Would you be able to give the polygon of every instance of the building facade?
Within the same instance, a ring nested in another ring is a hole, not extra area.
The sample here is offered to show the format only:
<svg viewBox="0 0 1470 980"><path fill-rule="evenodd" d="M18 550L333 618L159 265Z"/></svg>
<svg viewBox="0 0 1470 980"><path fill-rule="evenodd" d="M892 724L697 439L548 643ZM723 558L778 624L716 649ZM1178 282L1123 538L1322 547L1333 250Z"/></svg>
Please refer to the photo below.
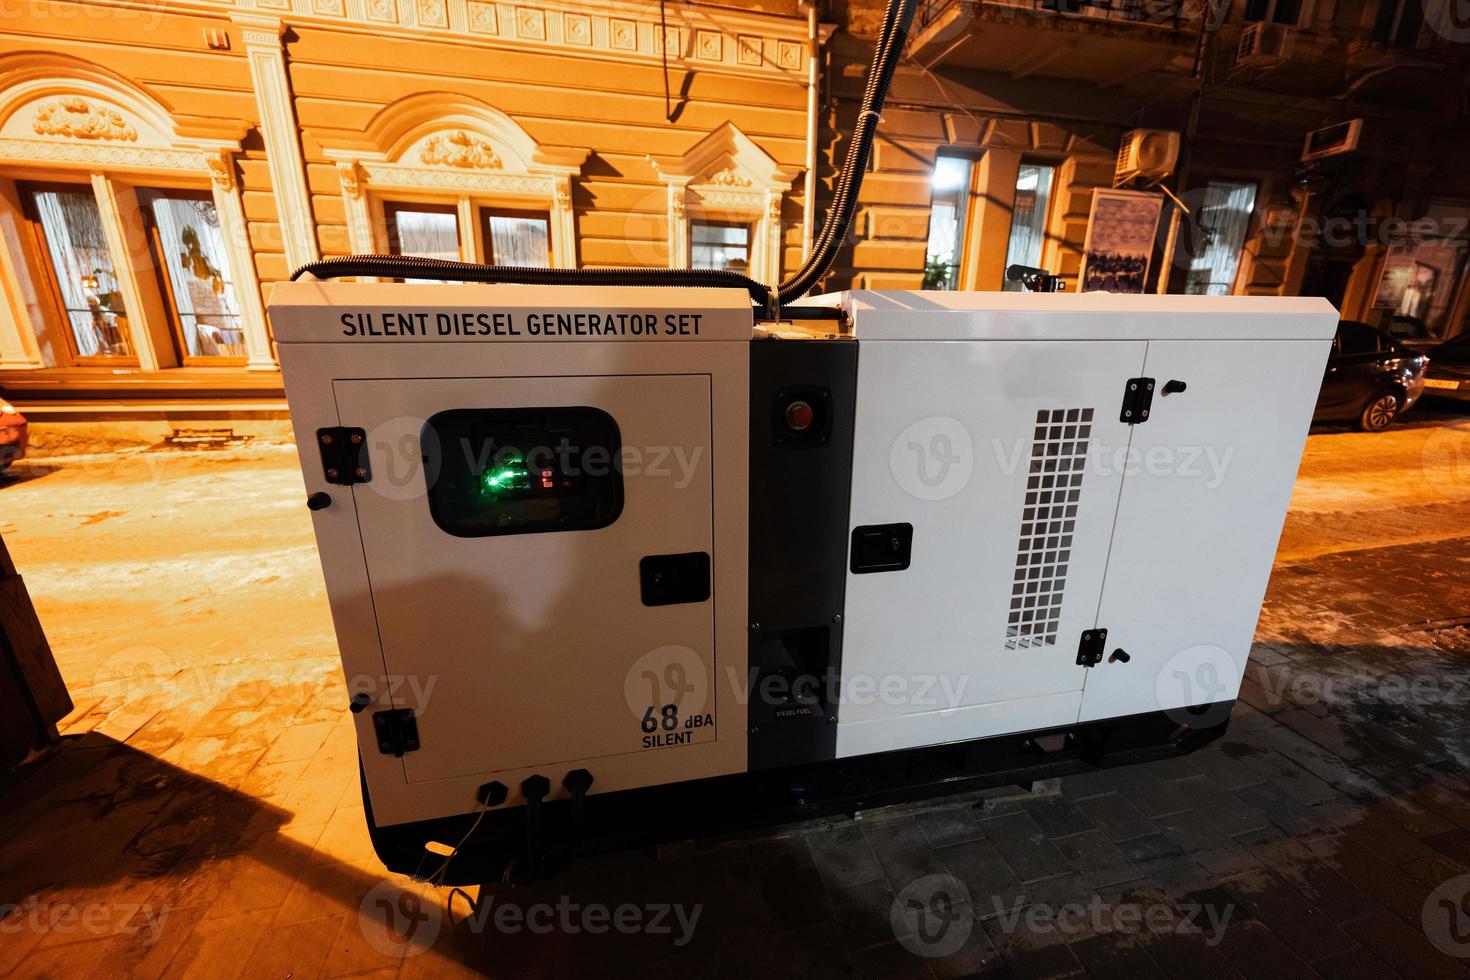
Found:
<svg viewBox="0 0 1470 980"><path fill-rule="evenodd" d="M0 385L34 420L282 418L285 409L265 305L272 285L315 258L383 251L522 265L738 268L771 283L798 265L843 154L883 6L878 0L709 4L623 0L91 0L29 0L0 23ZM1133 177L1125 186L1166 197L1146 278L1148 290L1328 295L1347 316L1439 337L1463 330L1469 301L1465 265L1470 196L1465 98L1466 33L1449 18L1451 0L1242 0L1219 7L1169 0L922 0L907 60L894 86L855 229L825 287L1001 289L1008 263L1046 266L1076 285L1096 190L1119 183L1119 155L1139 129L1178 152L1164 175ZM1342 134L1320 159L1302 160L1309 133Z"/></svg>
<svg viewBox="0 0 1470 980"><path fill-rule="evenodd" d="M1470 293L1465 270L1470 221L1466 79L1470 34L1443 0L1239 0L1210 4L1184 0L922 0L907 63L893 87L849 254L832 287L1002 289L1008 263L1044 266L1076 289L1096 190L1120 185L1164 198L1144 285L1148 291L1325 295L1349 318L1367 321L1406 336L1445 338L1465 329ZM856 113L864 37L873 34L884 6L876 0L846 0L832 44L833 127L840 132ZM1130 144L1147 156L1173 143L1172 163L1161 177L1123 162Z"/></svg>
<svg viewBox="0 0 1470 980"><path fill-rule="evenodd" d="M313 259L362 252L394 252L523 265L741 268L769 282L800 260L810 122L807 94L813 23L794 3L775 9L594 0L500 3L485 0L240 0L236 3L33 0L0 28L0 387L33 418L177 418L280 413L284 408L265 305L271 285Z"/></svg>

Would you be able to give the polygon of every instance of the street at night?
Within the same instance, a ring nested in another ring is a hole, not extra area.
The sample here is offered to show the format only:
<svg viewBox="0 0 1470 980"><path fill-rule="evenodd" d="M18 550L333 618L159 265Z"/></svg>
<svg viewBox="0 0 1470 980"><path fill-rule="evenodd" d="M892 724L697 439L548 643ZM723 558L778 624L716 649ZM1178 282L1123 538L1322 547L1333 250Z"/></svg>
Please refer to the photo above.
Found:
<svg viewBox="0 0 1470 980"><path fill-rule="evenodd" d="M1462 0L22 0L0 15L0 979L611 978L1470 980L1470 33Z"/></svg>
<svg viewBox="0 0 1470 980"><path fill-rule="evenodd" d="M1470 869L1470 583L1470 420L1433 407L1378 435L1319 427L1309 438L1247 677L1228 735L1213 746L1171 762L1078 775L1026 794L938 799L788 830L587 859L552 886L502 890L501 903L609 900L701 900L704 910L687 945L676 935L559 935L554 963L530 964L532 934L443 926L431 948L402 962L401 975L666 972L714 960L721 976L802 975L955 976L977 971L1033 976L1464 976L1464 967L1432 946L1430 891ZM131 917L99 933L61 925L6 936L0 966L34 977L133 968L145 975L391 975L399 962L366 940L359 914L374 887L396 889L372 855L364 825L351 723L293 446L264 442L214 452L144 449L24 461L0 484L1 530L26 577L77 708L60 726L71 744L12 799L4 883L11 894L38 895L42 914L105 899ZM977 920L958 950L923 960L888 921L895 891L936 872L962 881ZM1026 920L1033 906L1069 918ZM165 914L155 943L147 914Z"/></svg>

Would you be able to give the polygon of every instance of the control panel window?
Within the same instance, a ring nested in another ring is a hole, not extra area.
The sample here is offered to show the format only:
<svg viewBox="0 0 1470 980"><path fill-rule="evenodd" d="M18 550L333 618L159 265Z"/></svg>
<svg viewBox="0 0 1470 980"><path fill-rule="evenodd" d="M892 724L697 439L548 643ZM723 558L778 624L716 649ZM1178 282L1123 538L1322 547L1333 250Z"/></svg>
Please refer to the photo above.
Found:
<svg viewBox="0 0 1470 980"><path fill-rule="evenodd" d="M621 513L623 502L620 431L611 415L592 407L501 409L455 409L436 414L425 423L421 433L421 448L429 483L428 502L433 521L447 533L461 537L598 529L610 525Z"/></svg>

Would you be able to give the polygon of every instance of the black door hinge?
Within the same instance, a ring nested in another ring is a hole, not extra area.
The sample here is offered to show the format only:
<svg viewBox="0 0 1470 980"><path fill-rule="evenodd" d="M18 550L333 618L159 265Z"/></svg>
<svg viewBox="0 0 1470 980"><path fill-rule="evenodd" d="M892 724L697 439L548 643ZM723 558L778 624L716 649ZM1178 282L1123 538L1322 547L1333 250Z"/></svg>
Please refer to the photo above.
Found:
<svg viewBox="0 0 1470 980"><path fill-rule="evenodd" d="M1148 419L1154 392L1155 379L1146 377L1129 379L1126 384L1120 417L1120 421L1131 425L1143 422Z"/></svg>
<svg viewBox="0 0 1470 980"><path fill-rule="evenodd" d="M1103 658L1105 645L1108 631L1102 627L1083 631L1080 642L1076 662L1079 666L1092 667L1099 663Z"/></svg>
<svg viewBox="0 0 1470 980"><path fill-rule="evenodd" d="M409 708L376 711L372 716L375 733L381 753L401 757L406 753L416 751L421 748L414 710Z"/></svg>
<svg viewBox="0 0 1470 980"><path fill-rule="evenodd" d="M366 450L365 431L361 428L343 427L319 428L316 434L326 480L331 484L346 485L368 482L371 476Z"/></svg>

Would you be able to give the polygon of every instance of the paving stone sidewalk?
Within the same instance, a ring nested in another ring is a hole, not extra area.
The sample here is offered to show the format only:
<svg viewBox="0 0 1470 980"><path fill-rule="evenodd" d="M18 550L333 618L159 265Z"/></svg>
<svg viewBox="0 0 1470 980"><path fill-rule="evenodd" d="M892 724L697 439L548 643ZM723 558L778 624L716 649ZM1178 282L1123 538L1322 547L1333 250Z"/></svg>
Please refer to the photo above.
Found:
<svg viewBox="0 0 1470 980"><path fill-rule="evenodd" d="M1224 739L1187 757L1063 778L1057 793L997 801L968 797L900 807L774 835L701 845L693 855L659 862L647 855L611 856L534 890L503 890L499 898L526 908L627 883L617 894L706 903L699 928L684 947L653 937L562 936L552 963L541 944L462 936L462 956L494 975L612 975L944 977L1463 977L1470 968L1470 632L1446 623L1470 613L1464 566L1470 539L1328 556L1278 568L1247 680ZM909 899L940 914L915 914Z"/></svg>
<svg viewBox="0 0 1470 980"><path fill-rule="evenodd" d="M65 750L0 800L0 976L441 977L959 977L1458 977L1470 962L1470 632L1456 623L1470 614L1470 537L1356 550L1277 565L1248 675L1227 737L1190 757L1065 778L1055 792L1001 799L951 798L761 835L587 858L536 888L476 890L480 915L510 907L512 924L472 928L468 903L439 892L409 957L375 942L361 915L396 903L403 881L387 879L366 838L345 691L329 641L308 527L295 510L281 516L255 566L235 526L177 541L138 579L168 583L54 620L77 701ZM165 481L167 498L141 482L128 516L82 522L67 535L114 533L131 550L167 500L190 512L232 478L268 502L298 488L293 460L228 469L189 464ZM63 583L100 580L64 551L34 577L55 603L70 595ZM72 477L60 470L33 503L49 514ZM162 625L122 618L154 601ZM178 559L196 539L208 554Z"/></svg>

